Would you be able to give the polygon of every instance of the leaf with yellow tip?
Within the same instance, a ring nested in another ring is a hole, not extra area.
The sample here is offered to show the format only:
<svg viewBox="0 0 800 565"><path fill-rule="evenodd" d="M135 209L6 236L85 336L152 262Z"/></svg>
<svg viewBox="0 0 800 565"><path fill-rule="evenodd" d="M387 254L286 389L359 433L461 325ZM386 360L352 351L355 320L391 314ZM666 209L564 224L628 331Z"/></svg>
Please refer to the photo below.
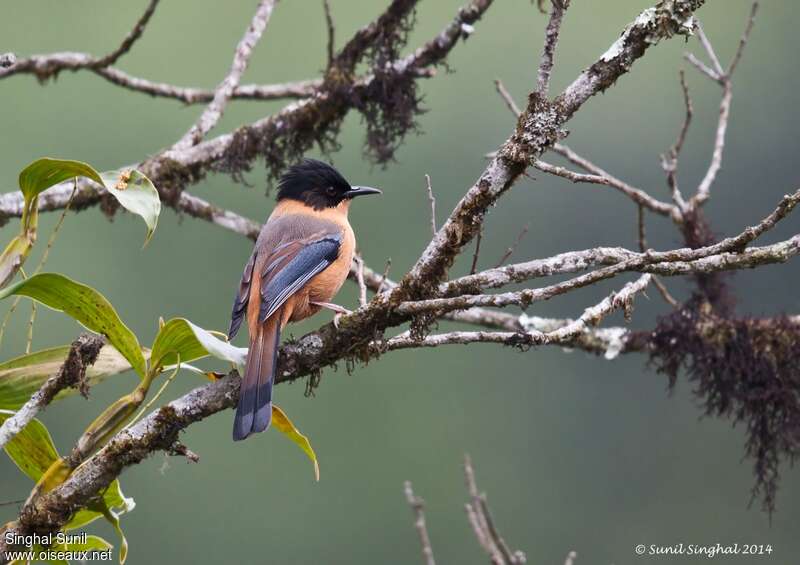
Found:
<svg viewBox="0 0 800 565"><path fill-rule="evenodd" d="M318 482L320 478L319 466L316 455L307 437L300 432L294 425L285 413L277 405L272 404L272 423L275 428L286 436L303 450L314 465L315 478Z"/></svg>

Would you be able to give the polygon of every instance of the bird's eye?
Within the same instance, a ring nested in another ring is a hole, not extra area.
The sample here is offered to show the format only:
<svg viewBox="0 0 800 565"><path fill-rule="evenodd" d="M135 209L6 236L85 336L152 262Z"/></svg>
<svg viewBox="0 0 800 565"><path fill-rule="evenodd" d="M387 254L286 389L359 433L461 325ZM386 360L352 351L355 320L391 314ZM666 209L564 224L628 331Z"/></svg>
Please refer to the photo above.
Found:
<svg viewBox="0 0 800 565"><path fill-rule="evenodd" d="M329 186L326 190L327 194L331 196L335 196L337 191L336 191L335 187L331 186Z"/></svg>

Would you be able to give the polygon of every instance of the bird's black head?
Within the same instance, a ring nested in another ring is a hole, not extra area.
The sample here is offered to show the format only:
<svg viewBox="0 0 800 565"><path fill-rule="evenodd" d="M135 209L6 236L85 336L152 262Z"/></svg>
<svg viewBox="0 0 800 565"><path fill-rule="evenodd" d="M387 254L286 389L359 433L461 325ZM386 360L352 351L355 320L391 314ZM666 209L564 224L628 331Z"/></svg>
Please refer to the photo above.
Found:
<svg viewBox="0 0 800 565"><path fill-rule="evenodd" d="M329 164L313 159L305 159L298 164L291 166L281 178L278 187L277 200L290 199L302 202L316 210L338 206L342 201L362 195L373 194L379 194L381 190L360 186L352 187L342 175Z"/></svg>

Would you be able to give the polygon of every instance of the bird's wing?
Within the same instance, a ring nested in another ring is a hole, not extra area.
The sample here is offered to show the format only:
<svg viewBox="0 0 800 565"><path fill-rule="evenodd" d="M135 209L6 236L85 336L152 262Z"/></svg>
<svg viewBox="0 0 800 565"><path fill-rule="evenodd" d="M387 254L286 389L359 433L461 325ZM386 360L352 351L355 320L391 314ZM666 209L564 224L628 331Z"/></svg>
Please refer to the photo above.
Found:
<svg viewBox="0 0 800 565"><path fill-rule="evenodd" d="M233 305L229 334L231 339L236 335L246 314L251 297L251 288L254 278L259 286L259 322L263 322L283 305L287 299L312 278L330 265L338 256L343 237L340 229L335 223L294 215L287 215L268 222L265 226L244 271ZM253 277L256 269L260 269L259 276Z"/></svg>
<svg viewBox="0 0 800 565"><path fill-rule="evenodd" d="M245 267L240 283L238 291L234 300L229 329L228 333L229 339L233 339L237 333L243 320L246 311L250 293L250 287L257 254L255 249L249 259Z"/></svg>
<svg viewBox="0 0 800 565"><path fill-rule="evenodd" d="M287 299L301 288L312 278L321 272L337 259L342 241L342 232L333 224L333 229L329 226L299 239L291 239L274 248L265 262L261 276L261 302L259 312L259 322L263 322L273 314L285 303Z"/></svg>

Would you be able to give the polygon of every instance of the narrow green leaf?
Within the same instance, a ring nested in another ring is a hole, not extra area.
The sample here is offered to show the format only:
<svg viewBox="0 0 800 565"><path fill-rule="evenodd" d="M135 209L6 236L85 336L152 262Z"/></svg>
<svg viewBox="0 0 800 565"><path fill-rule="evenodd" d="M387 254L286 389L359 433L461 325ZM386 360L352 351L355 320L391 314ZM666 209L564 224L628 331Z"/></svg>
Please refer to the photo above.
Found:
<svg viewBox="0 0 800 565"><path fill-rule="evenodd" d="M120 524L119 515L110 509L106 509L104 513L105 517L113 526L120 539L119 561L120 565L124 565L127 556L128 548L128 543Z"/></svg>
<svg viewBox="0 0 800 565"><path fill-rule="evenodd" d="M272 404L272 423L275 428L286 436L303 450L314 465L315 479L319 482L320 474L318 460L308 438L297 429L288 417L277 405Z"/></svg>
<svg viewBox="0 0 800 565"><path fill-rule="evenodd" d="M3 448L11 459L20 469L24 473L36 483L42 476L58 458L58 454L52 439L46 427L38 419L33 419L15 436ZM0 410L0 425L15 413L9 410Z"/></svg>
<svg viewBox="0 0 800 565"><path fill-rule="evenodd" d="M145 241L145 246L149 241L156 228L161 208L161 204L158 192L150 180L138 170L124 169L116 171L101 172L104 186L120 203L127 210L140 216L145 222L148 229Z"/></svg>
<svg viewBox="0 0 800 565"><path fill-rule="evenodd" d="M40 158L30 164L19 173L19 186L26 200L34 197L48 188L71 178L82 176L103 184L100 174L88 164L78 161L47 158Z"/></svg>
<svg viewBox="0 0 800 565"><path fill-rule="evenodd" d="M4 250L0 256L0 288L4 287L7 283L11 281L15 275L27 258L33 246L33 240L30 233L24 233L14 237ZM33 237L35 237L35 228L33 232Z"/></svg>
<svg viewBox="0 0 800 565"><path fill-rule="evenodd" d="M59 370L67 356L70 346L60 346L39 351L12 359L0 365L0 409L17 410L42 386L45 381ZM87 368L86 377L91 387L109 377L131 369L130 363L111 345L104 345L100 351L94 364ZM68 388L59 392L56 399L76 394L78 389ZM143 350L145 358L149 355L149 351Z"/></svg>
<svg viewBox="0 0 800 565"><path fill-rule="evenodd" d="M248 349L235 347L229 343L218 338L209 332L182 318L173 318L164 324L160 329L153 344L151 358L151 367L163 367L177 363L179 355L181 363L188 362L210 355L222 360L242 366L245 362Z"/></svg>
<svg viewBox="0 0 800 565"><path fill-rule="evenodd" d="M136 336L121 320L112 306L104 296L92 288L55 273L41 273L19 282L0 291L0 299L13 295L22 295L30 297L55 310L62 311L92 331L105 335L114 346L128 361L140 376L144 377L146 369L144 356Z"/></svg>

